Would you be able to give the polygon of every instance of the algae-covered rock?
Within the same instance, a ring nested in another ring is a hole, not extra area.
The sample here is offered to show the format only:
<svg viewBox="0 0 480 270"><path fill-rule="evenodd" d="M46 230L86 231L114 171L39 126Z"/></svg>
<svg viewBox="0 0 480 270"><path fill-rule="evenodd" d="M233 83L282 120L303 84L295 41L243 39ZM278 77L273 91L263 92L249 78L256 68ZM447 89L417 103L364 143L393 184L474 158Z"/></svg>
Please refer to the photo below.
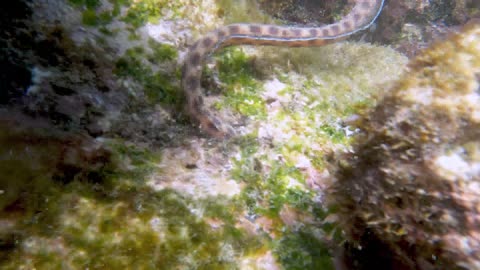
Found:
<svg viewBox="0 0 480 270"><path fill-rule="evenodd" d="M346 257L350 256L349 263L355 263L355 269L370 269L383 263L384 269L480 269L480 47L480 25L472 25L445 41L431 47L410 63L409 70L394 88L384 98L372 112L360 121L364 134L359 139L355 147L355 154L339 162L341 166L336 173L338 180L331 191L330 202L337 209L338 219L348 238Z"/></svg>
<svg viewBox="0 0 480 270"><path fill-rule="evenodd" d="M422 48L425 48L434 41L442 39L449 33L454 32L470 21L478 20L480 17L480 10L476 0L448 0L430 1L409 0L405 1L386 1L385 5L379 18L376 22L377 26L372 35L372 41L388 44L410 57L418 54Z"/></svg>
<svg viewBox="0 0 480 270"><path fill-rule="evenodd" d="M12 110L8 112L0 109L0 212L2 217L13 209L24 209L24 205L28 198L34 198L33 194L45 192L54 182L65 183L80 179L88 179L93 182L101 180L103 172L110 164L111 153L106 147L83 132L74 133L57 130L47 121L29 117L17 111Z"/></svg>

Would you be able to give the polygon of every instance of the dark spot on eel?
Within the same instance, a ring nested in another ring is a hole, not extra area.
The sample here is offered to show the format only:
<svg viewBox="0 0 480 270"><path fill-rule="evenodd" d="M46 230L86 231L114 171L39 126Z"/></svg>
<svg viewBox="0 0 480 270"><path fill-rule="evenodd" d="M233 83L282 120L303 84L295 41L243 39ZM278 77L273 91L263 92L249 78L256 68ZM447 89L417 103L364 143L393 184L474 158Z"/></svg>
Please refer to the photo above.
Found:
<svg viewBox="0 0 480 270"><path fill-rule="evenodd" d="M251 25L249 28L252 33L257 34L261 33L261 27L256 25Z"/></svg>
<svg viewBox="0 0 480 270"><path fill-rule="evenodd" d="M338 25L334 25L330 28L332 28L332 30L336 36L340 31L340 27Z"/></svg>
<svg viewBox="0 0 480 270"><path fill-rule="evenodd" d="M297 37L301 36L301 32L303 32L299 29L293 29L292 31L295 37Z"/></svg>
<svg viewBox="0 0 480 270"><path fill-rule="evenodd" d="M240 27L237 25L232 25L228 27L231 34L236 34L240 32Z"/></svg>
<svg viewBox="0 0 480 270"><path fill-rule="evenodd" d="M210 37L208 37L204 39L203 42L203 46L206 47L210 47L212 45L213 41Z"/></svg>
<svg viewBox="0 0 480 270"><path fill-rule="evenodd" d="M279 29L278 28L274 26L270 26L268 30L269 34L273 35L277 35L279 33ZM286 32L285 30L284 32Z"/></svg>
<svg viewBox="0 0 480 270"><path fill-rule="evenodd" d="M226 32L221 30L217 32L217 34L220 39L226 36Z"/></svg>
<svg viewBox="0 0 480 270"><path fill-rule="evenodd" d="M360 4L361 6L361 8L366 9L370 9L370 3L367 1L365 1Z"/></svg>
<svg viewBox="0 0 480 270"><path fill-rule="evenodd" d="M190 61L188 61L192 64L190 65L197 66L200 64L200 58L201 58L199 53L197 53L199 52L195 53L191 56L190 57Z"/></svg>
<svg viewBox="0 0 480 270"><path fill-rule="evenodd" d="M359 21L361 20L362 16L361 14L357 13L356 12L353 16L355 22L358 24Z"/></svg>
<svg viewBox="0 0 480 270"><path fill-rule="evenodd" d="M186 85L188 89L188 90L192 91L196 90L199 86L199 80L194 76L188 76L186 80Z"/></svg>

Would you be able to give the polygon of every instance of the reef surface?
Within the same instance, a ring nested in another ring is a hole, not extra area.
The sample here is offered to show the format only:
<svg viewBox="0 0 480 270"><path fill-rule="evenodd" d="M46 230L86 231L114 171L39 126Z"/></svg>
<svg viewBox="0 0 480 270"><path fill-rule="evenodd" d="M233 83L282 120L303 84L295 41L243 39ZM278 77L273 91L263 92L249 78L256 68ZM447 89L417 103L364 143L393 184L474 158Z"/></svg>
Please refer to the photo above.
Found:
<svg viewBox="0 0 480 270"><path fill-rule="evenodd" d="M370 111L406 70L407 57L389 46L365 43L374 40L375 32L386 27L381 16L377 26L345 42L318 48L290 49L246 46L227 49L213 56L205 68L203 84L207 91L206 104L221 112L222 120L234 124L240 135L229 140L214 140L201 133L183 113L184 100L180 86L180 68L188 47L200 36L219 26L234 22L284 23L253 1L213 0L190 1L143 0L139 1L119 0L32 0L1 4L1 31L0 159L0 268L5 269L276 269L333 269L339 244L346 240L354 247L357 233L334 218L338 210L326 204L326 193L337 180L335 161L329 157L347 153L361 155L351 144L355 135L370 131L369 124L355 126L359 116ZM474 136L464 154L451 149L429 167L468 157L466 164L476 159L476 141ZM448 76L468 73L462 69L460 73L436 72L452 92L472 86L467 78L456 79ZM340 17L342 8L327 0L325 9L334 13L329 19ZM464 127L457 117L444 125L461 132ZM464 15L469 18L476 14L468 4ZM410 69L419 71L421 64L412 64ZM453 102L448 94L444 100ZM458 262L468 262L459 257Z"/></svg>

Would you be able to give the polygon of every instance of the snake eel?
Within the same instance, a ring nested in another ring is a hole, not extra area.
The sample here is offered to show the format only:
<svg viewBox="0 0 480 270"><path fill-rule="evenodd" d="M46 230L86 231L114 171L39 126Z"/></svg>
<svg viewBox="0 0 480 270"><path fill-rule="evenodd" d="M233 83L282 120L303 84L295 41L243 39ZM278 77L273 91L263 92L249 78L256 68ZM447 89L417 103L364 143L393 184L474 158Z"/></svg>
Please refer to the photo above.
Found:
<svg viewBox="0 0 480 270"><path fill-rule="evenodd" d="M187 100L187 112L193 121L197 122L202 130L212 137L219 138L228 137L234 133L231 128L223 124L215 115L205 108L202 93L201 82L202 70L205 59L219 49L225 47L235 45L264 45L298 47L320 46L338 41L342 38L368 28L378 16L384 4L384 0L356 0L352 10L340 20L334 23L320 27L302 27L282 26L263 24L252 24L242 23L227 25L208 33L197 41L190 47L183 66L182 84Z"/></svg>

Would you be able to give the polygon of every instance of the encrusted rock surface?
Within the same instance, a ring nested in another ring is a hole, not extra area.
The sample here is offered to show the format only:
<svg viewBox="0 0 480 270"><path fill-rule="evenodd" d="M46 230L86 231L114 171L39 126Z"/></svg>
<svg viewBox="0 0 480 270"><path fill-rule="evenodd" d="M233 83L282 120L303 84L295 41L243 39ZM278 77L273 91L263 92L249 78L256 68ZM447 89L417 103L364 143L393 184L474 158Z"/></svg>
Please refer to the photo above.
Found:
<svg viewBox="0 0 480 270"><path fill-rule="evenodd" d="M330 199L339 211L338 218L352 244L347 253L361 255L356 263L365 269L381 262L371 259L382 254L391 258L383 267L398 267L402 269L480 269L480 48L480 25L473 25L448 39L429 48L410 63L408 71L393 90L389 91L371 114L366 115L358 124L365 132L355 147L355 154L342 160L336 174L339 181L334 185Z"/></svg>

